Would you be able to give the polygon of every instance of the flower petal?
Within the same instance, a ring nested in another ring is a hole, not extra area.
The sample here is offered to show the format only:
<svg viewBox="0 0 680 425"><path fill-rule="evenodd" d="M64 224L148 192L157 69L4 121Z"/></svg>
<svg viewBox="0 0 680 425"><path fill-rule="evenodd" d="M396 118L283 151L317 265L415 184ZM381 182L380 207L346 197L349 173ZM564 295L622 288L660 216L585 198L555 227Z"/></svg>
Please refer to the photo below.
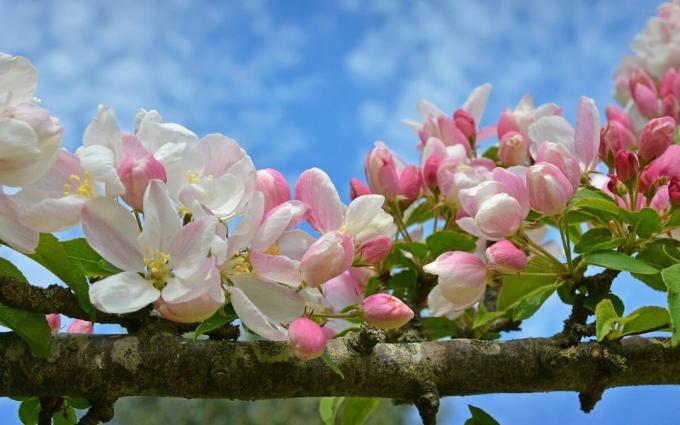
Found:
<svg viewBox="0 0 680 425"><path fill-rule="evenodd" d="M287 324L304 313L305 305L305 301L298 293L293 290L278 284L260 279L251 275L242 274L240 275L234 275L230 277L236 288L240 289L254 305L256 305L259 311L275 323Z"/></svg>
<svg viewBox="0 0 680 425"><path fill-rule="evenodd" d="M99 310L107 313L122 314L137 311L149 304L157 300L160 296L160 291L138 274L134 272L124 272L106 278L96 282L90 287L89 292L91 303Z"/></svg>
<svg viewBox="0 0 680 425"><path fill-rule="evenodd" d="M576 155L582 163L585 171L591 170L597 163L598 150L600 139L600 119L598 110L593 99L586 97L581 97L577 113L575 128L575 135L574 142Z"/></svg>
<svg viewBox="0 0 680 425"><path fill-rule="evenodd" d="M271 255L258 252L252 251L249 256L250 261L256 274L265 279L275 282L282 283L295 288L299 286L301 282L300 265L299 261L293 260L283 255Z"/></svg>
<svg viewBox="0 0 680 425"><path fill-rule="evenodd" d="M20 212L10 197L0 192L0 239L14 249L20 252L27 253L33 253L38 244L38 233L19 222Z"/></svg>
<svg viewBox="0 0 680 425"><path fill-rule="evenodd" d="M170 253L180 233L182 227L177 213L170 200L165 184L159 180L152 180L149 184L144 199L144 221L143 230L139 237L139 245L146 251L155 252L159 250L168 253Z"/></svg>
<svg viewBox="0 0 680 425"><path fill-rule="evenodd" d="M316 230L323 233L340 229L344 220L344 209L336 189L328 175L323 171L317 168L311 168L302 173L298 179L295 190L296 199L305 203L311 208L308 214L310 225Z"/></svg>
<svg viewBox="0 0 680 425"><path fill-rule="evenodd" d="M358 197L351 202L347 210L343 233L349 236L355 236L366 227L370 224L373 219L382 211L382 207L385 199L382 195L371 194Z"/></svg>
<svg viewBox="0 0 680 425"><path fill-rule="evenodd" d="M565 145L570 151L574 152L574 131L564 117L556 115L542 117L530 126L528 132L530 137L533 142L530 146L531 155L535 158L539 147L542 143L547 142L557 143Z"/></svg>
<svg viewBox="0 0 680 425"><path fill-rule="evenodd" d="M481 121L492 86L490 83L486 83L477 87L473 90L464 104L462 109L469 113L474 119L477 127L479 128Z"/></svg>
<svg viewBox="0 0 680 425"><path fill-rule="evenodd" d="M230 297L231 303L241 322L251 330L262 337L275 341L287 341L287 332L285 328L268 317L250 299L241 289L233 287L227 287Z"/></svg>

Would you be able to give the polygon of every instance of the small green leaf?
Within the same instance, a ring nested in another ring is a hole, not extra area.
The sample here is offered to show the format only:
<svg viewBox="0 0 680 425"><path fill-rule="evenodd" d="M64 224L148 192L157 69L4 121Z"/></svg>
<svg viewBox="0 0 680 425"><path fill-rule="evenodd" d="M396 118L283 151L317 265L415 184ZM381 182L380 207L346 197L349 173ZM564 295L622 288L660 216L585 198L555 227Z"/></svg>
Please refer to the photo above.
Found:
<svg viewBox="0 0 680 425"><path fill-rule="evenodd" d="M513 320L519 321L520 320L524 320L532 316L550 296L556 289L556 285L548 285L550 286L540 287L526 295L513 306L512 316Z"/></svg>
<svg viewBox="0 0 680 425"><path fill-rule="evenodd" d="M22 424L27 425L37 425L39 413L41 408L39 400L36 398L30 398L21 402L19 407L18 414Z"/></svg>
<svg viewBox="0 0 680 425"><path fill-rule="evenodd" d="M629 315L624 318L623 325L621 331L622 335L634 335L666 328L670 325L670 317L668 311L664 308L656 306L646 306L635 310Z"/></svg>
<svg viewBox="0 0 680 425"><path fill-rule="evenodd" d="M434 233L427 238L426 241L431 253L433 259L446 252L451 251L465 251L472 252L476 247L476 242L470 237L464 234L454 231L449 231L447 230Z"/></svg>
<svg viewBox="0 0 680 425"><path fill-rule="evenodd" d="M672 228L680 226L680 208L675 208L672 212L666 224L666 227Z"/></svg>
<svg viewBox="0 0 680 425"><path fill-rule="evenodd" d="M399 299L406 300L413 296L417 285L417 281L415 273L411 270L404 270L389 277L388 282L388 287L393 290L393 295Z"/></svg>
<svg viewBox="0 0 680 425"><path fill-rule="evenodd" d="M490 312L482 308L483 306L480 302L480 307L474 320L473 324L473 328L477 328L483 326L492 321L504 316L506 312L502 311L492 311Z"/></svg>
<svg viewBox="0 0 680 425"><path fill-rule="evenodd" d="M199 337L211 331L219 328L223 326L229 322L235 319L228 320L228 318L223 314L221 309L220 309L209 318L200 323L198 327L194 331L192 334L192 338L195 340Z"/></svg>
<svg viewBox="0 0 680 425"><path fill-rule="evenodd" d="M472 416L467 421L466 419L465 425L501 425L494 418L483 410L477 407L471 405L467 405Z"/></svg>
<svg viewBox="0 0 680 425"><path fill-rule="evenodd" d="M421 323L429 339L434 340L454 335L458 332L459 328L455 322L445 317L425 317L421 319Z"/></svg>
<svg viewBox="0 0 680 425"><path fill-rule="evenodd" d="M661 273L664 282L668 289L667 299L669 308L672 331L672 337L671 341L673 346L676 346L680 340L680 264L677 264L670 267L663 269Z"/></svg>
<svg viewBox="0 0 680 425"><path fill-rule="evenodd" d="M619 251L608 250L594 252L584 257L586 264L589 264L604 267L610 269L624 271L641 274L658 274L659 270L640 259L633 257L631 257Z"/></svg>
<svg viewBox="0 0 680 425"><path fill-rule="evenodd" d="M7 327L11 329L25 341L31 349L34 355L41 357L51 357L51 330L44 315L42 314L11 308L0 304L0 322Z"/></svg>
<svg viewBox="0 0 680 425"><path fill-rule="evenodd" d="M616 248L626 239L622 238L612 238L611 230L604 228L595 228L588 231L582 235L578 242L574 247L574 252L581 254L587 254L594 251L605 250Z"/></svg>
<svg viewBox="0 0 680 425"><path fill-rule="evenodd" d="M321 357L326 366L339 376L344 380L345 379L344 375L339 367L328 354L329 353L324 353Z"/></svg>
<svg viewBox="0 0 680 425"><path fill-rule="evenodd" d="M68 257L71 261L78 269L82 274L88 277L106 277L120 272L120 270L106 261L95 251L90 246L83 237L60 242L64 248Z"/></svg>
<svg viewBox="0 0 680 425"><path fill-rule="evenodd" d="M428 248L425 244L418 242L395 242L392 247L393 251L405 251L411 254L415 257L421 259L425 258L427 256Z"/></svg>
<svg viewBox="0 0 680 425"><path fill-rule="evenodd" d="M595 310L596 322L596 334L598 341L602 341L613 329L614 325L614 320L619 318L610 299L605 299L598 303Z"/></svg>
<svg viewBox="0 0 680 425"><path fill-rule="evenodd" d="M21 271L12 263L6 259L0 257L0 276L6 276L17 280L24 283L29 283L25 277Z"/></svg>
<svg viewBox="0 0 680 425"><path fill-rule="evenodd" d="M490 159L495 162L496 162L498 157L497 154L499 149L498 146L492 146L483 152L482 157Z"/></svg>
<svg viewBox="0 0 680 425"><path fill-rule="evenodd" d="M541 300L549 292L549 288L553 290L557 288L558 275L550 273L555 267L549 262L539 257L535 257L521 273L516 275L503 275L503 284L498 295L497 310L502 311L508 310L518 305L523 298L527 297L531 298L526 305L522 306L520 315L523 316L529 312L536 302Z"/></svg>
<svg viewBox="0 0 680 425"><path fill-rule="evenodd" d="M34 253L28 256L46 268L53 273L72 289L78 298L79 304L91 317L94 317L95 311L90 301L88 292L89 288L86 278L79 268L75 266L69 258L63 245L58 241L56 237L50 234L41 234L39 244Z"/></svg>
<svg viewBox="0 0 680 425"><path fill-rule="evenodd" d="M319 411L321 418L325 425L335 425L337 413L340 407L343 403L346 397L324 397L320 399Z"/></svg>
<svg viewBox="0 0 680 425"><path fill-rule="evenodd" d="M91 406L90 401L84 398L70 397L68 397L67 400L70 405L79 410L85 409Z"/></svg>
<svg viewBox="0 0 680 425"><path fill-rule="evenodd" d="M618 316L622 316L624 314L625 308L623 301L616 295L611 293L607 293L605 294L600 294L599 296L595 296L589 295L583 303L584 307L588 308L591 312L595 313L596 307L602 300L607 299L611 301Z"/></svg>
<svg viewBox="0 0 680 425"><path fill-rule="evenodd" d="M74 407L69 406L64 409L59 410L53 414L53 425L75 425L77 421L76 413Z"/></svg>
<svg viewBox="0 0 680 425"><path fill-rule="evenodd" d="M433 218L433 208L431 202L423 202L412 210L406 221L405 225L408 227L415 224L419 224L427 221Z"/></svg>
<svg viewBox="0 0 680 425"><path fill-rule="evenodd" d="M642 210L633 212L624 210L623 209L624 215L636 234L643 238L649 238L654 234L662 231L662 222L657 212L651 208L643 208Z"/></svg>
<svg viewBox="0 0 680 425"><path fill-rule="evenodd" d="M345 425L361 425L365 423L369 416L373 413L380 403L380 399L376 398L355 397L345 398L343 405L342 424Z"/></svg>

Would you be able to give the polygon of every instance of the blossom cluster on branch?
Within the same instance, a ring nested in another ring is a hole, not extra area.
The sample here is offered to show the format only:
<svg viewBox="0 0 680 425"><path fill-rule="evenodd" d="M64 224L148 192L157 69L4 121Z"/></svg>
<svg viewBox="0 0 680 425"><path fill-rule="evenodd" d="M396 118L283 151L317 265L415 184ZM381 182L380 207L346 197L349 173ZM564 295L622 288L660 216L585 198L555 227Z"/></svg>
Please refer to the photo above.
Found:
<svg viewBox="0 0 680 425"><path fill-rule="evenodd" d="M164 122L157 110L139 112L129 132L120 129L113 108L100 105L75 153L61 148L63 128L34 95L38 75L28 59L0 53L0 185L13 189L0 191L0 239L4 244L33 258L63 279L93 321L99 312L122 317L135 313L193 326L195 337L239 320L245 329L266 339L287 342L291 353L304 362L324 356L328 340L362 330L362 322L385 331L389 342L461 337L493 339L534 314L553 293L573 309L562 333L566 344L577 344L584 336L609 341L660 330L670 332L675 344L680 338L680 95L680 1L666 3L632 44L636 56L625 59L615 77L616 97L623 107L608 106L603 121L593 99L581 97L573 126L562 114L564 108L552 103L536 106L527 95L512 109L507 108L492 126L480 126L492 85L477 86L462 106L449 114L427 101L418 102L419 121L403 120L413 135L421 162L410 165L379 141L365 159L365 180L351 179L351 202L345 206L329 176L317 167L301 172L292 190L282 173L272 168L259 169L235 140L217 133L200 137L180 124ZM668 293L668 306L647 306L625 314L624 302L611 290L612 279L624 271L651 289ZM41 339L49 325L58 330L58 316L29 316L32 327L14 317L28 312L10 308L0 312L0 321L24 337L37 355L50 355ZM84 238L60 242L49 234L81 225ZM3 274L22 281L21 271L1 262ZM68 331L92 333L92 324L77 322ZM593 275L591 265L606 268L605 275Z"/></svg>

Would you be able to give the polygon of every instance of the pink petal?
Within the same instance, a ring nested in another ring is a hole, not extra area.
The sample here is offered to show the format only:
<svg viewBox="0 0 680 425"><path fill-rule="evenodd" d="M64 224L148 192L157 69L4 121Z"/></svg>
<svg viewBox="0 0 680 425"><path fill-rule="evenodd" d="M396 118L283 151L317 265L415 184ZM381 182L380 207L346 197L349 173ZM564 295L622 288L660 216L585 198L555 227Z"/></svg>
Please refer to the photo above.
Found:
<svg viewBox="0 0 680 425"><path fill-rule="evenodd" d="M271 255L253 251L250 253L249 258L256 274L264 279L270 280L274 282L282 283L294 287L298 287L301 282L300 268L299 261L292 260L284 255Z"/></svg>
<svg viewBox="0 0 680 425"><path fill-rule="evenodd" d="M593 99L585 97L581 97L577 113L575 129L575 138L574 142L576 155L583 164L586 170L592 169L596 163L600 138L600 119L598 110Z"/></svg>
<svg viewBox="0 0 680 425"><path fill-rule="evenodd" d="M124 272L106 278L96 282L90 287L89 292L91 303L99 310L107 313L122 314L137 311L158 299L160 295L160 291L155 288L152 283L147 281L135 272Z"/></svg>
<svg viewBox="0 0 680 425"><path fill-rule="evenodd" d="M336 189L328 175L318 168L312 168L302 173L297 181L295 191L296 199L305 203L310 207L309 216L310 225L316 230L323 233L340 229L344 220L344 214L343 207Z"/></svg>

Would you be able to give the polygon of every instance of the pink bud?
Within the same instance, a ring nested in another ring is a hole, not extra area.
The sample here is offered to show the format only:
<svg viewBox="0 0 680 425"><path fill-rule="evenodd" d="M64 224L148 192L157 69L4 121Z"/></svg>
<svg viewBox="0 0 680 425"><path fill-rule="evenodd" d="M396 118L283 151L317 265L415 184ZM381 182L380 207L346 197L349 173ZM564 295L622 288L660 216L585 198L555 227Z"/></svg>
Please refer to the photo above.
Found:
<svg viewBox="0 0 680 425"><path fill-rule="evenodd" d="M673 176L670 181L668 188L668 195L671 205L675 208L680 207L680 176Z"/></svg>
<svg viewBox="0 0 680 425"><path fill-rule="evenodd" d="M393 329L398 328L404 325L414 317L414 312L405 304L399 299L387 293L378 293L370 296L363 300L362 304L363 316L368 323L378 328L385 329Z"/></svg>
<svg viewBox="0 0 680 425"><path fill-rule="evenodd" d="M546 162L555 165L570 182L575 191L578 187L580 183L580 168L579 163L575 156L571 153L565 145L547 142L544 142L539 148L535 159L537 163L540 162Z"/></svg>
<svg viewBox="0 0 680 425"><path fill-rule="evenodd" d="M522 135L516 131L507 131L503 136L500 141L498 153L498 158L502 165L506 166L506 167L524 164L528 159L528 144Z"/></svg>
<svg viewBox="0 0 680 425"><path fill-rule="evenodd" d="M389 200L395 200L399 192L399 177L392 152L385 145L379 144L370 151L365 160L365 173L368 184L373 193L384 195Z"/></svg>
<svg viewBox="0 0 680 425"><path fill-rule="evenodd" d="M609 179L607 183L607 188L611 193L621 197L625 196L629 192L625 184L619 180L619 178L615 175L609 174Z"/></svg>
<svg viewBox="0 0 680 425"><path fill-rule="evenodd" d="M352 239L339 232L330 232L323 235L311 245L300 260L300 266L303 280L310 286L315 287L339 275L348 269L352 265L354 253Z"/></svg>
<svg viewBox="0 0 680 425"><path fill-rule="evenodd" d="M632 132L633 126L632 121L629 116L625 111L618 107L614 105L608 105L606 109L606 116L608 121L613 121L617 122L625 127Z"/></svg>
<svg viewBox="0 0 680 425"><path fill-rule="evenodd" d="M398 187L398 192L399 198L408 202L411 202L418 198L421 192L422 181L419 168L413 165L412 165L404 168L399 176Z"/></svg>
<svg viewBox="0 0 680 425"><path fill-rule="evenodd" d="M574 188L570 182L559 169L554 165L546 162L542 162L529 167L526 179L529 192L529 199L532 208L537 211L546 215L557 215L563 211L574 192Z"/></svg>
<svg viewBox="0 0 680 425"><path fill-rule="evenodd" d="M93 326L94 326L92 322L76 319L71 324L67 329L67 333L72 334L93 334Z"/></svg>
<svg viewBox="0 0 680 425"><path fill-rule="evenodd" d="M53 332L59 332L61 325L61 315L57 313L51 313L53 314L48 314L45 316L48 324L52 331Z"/></svg>
<svg viewBox="0 0 680 425"><path fill-rule="evenodd" d="M438 171L440 165L444 159L444 155L434 154L426 158L423 168L423 174L424 182L427 187L431 189L437 187L438 183L437 177Z"/></svg>
<svg viewBox="0 0 680 425"><path fill-rule="evenodd" d="M454 119L456 126L463 134L468 140L474 141L476 137L476 124L474 118L466 111L462 109L458 109L454 114Z"/></svg>
<svg viewBox="0 0 680 425"><path fill-rule="evenodd" d="M659 102L657 96L656 87L652 78L643 70L639 68L632 72L629 78L629 88L634 101L641 115L647 118L653 118L659 115Z"/></svg>
<svg viewBox="0 0 680 425"><path fill-rule="evenodd" d="M290 188L286 179L278 170L271 168L256 170L256 189L264 194L265 206L264 211L265 213L271 210L275 207L285 202L290 200Z"/></svg>
<svg viewBox="0 0 680 425"><path fill-rule="evenodd" d="M617 152L623 149L627 150L631 149L635 145L636 139L635 135L624 125L617 121L610 121L602 129L600 134L599 157L609 166L613 165L614 158Z"/></svg>
<svg viewBox="0 0 680 425"><path fill-rule="evenodd" d="M443 296L453 303L457 303L462 293L472 289L477 289L486 285L488 278L488 271L485 265L480 258L470 253L462 251L455 251L442 254L435 261L424 266L423 270L428 273L438 275L438 284Z"/></svg>
<svg viewBox="0 0 680 425"><path fill-rule="evenodd" d="M680 72L673 68L669 68L662 79L660 89L660 93L663 98L670 97L676 98L680 97Z"/></svg>
<svg viewBox="0 0 680 425"><path fill-rule="evenodd" d="M666 151L647 166L642 173L640 180L642 190L646 191L651 187L659 184L659 181L665 178L668 180L674 176L680 176L680 145L672 145L666 149Z"/></svg>
<svg viewBox="0 0 680 425"><path fill-rule="evenodd" d="M520 130L512 111L506 108L503 112L499 121L497 125L497 133L499 140L502 140L505 135L510 132L519 132Z"/></svg>
<svg viewBox="0 0 680 425"><path fill-rule="evenodd" d="M392 245L392 241L390 237L386 235L382 235L367 240L362 243L359 248L359 254L363 263L373 265L379 264L391 251Z"/></svg>
<svg viewBox="0 0 680 425"><path fill-rule="evenodd" d="M322 329L317 323L307 318L302 317L294 320L290 323L288 331L288 345L297 357L301 360L306 361L320 357L324 354L327 341L327 338Z"/></svg>
<svg viewBox="0 0 680 425"><path fill-rule="evenodd" d="M486 255L489 267L497 272L505 274L511 274L518 273L527 266L528 262L526 254L520 250L511 242L506 240L502 240L494 244L486 249Z"/></svg>
<svg viewBox="0 0 680 425"><path fill-rule="evenodd" d="M673 142L676 122L672 117L660 117L649 121L641 132L639 153L640 157L643 161L648 162L662 155Z"/></svg>
<svg viewBox="0 0 680 425"><path fill-rule="evenodd" d="M350 183L350 194L351 200L353 200L360 196L369 195L367 194L372 194L371 190L358 179L356 178L351 178Z"/></svg>
<svg viewBox="0 0 680 425"><path fill-rule="evenodd" d="M149 153L136 136L131 134L125 134L123 137L123 160L118 168L118 175L126 190L123 199L134 209L140 211L143 209L143 201L145 193L150 181L156 179L167 182L167 179L165 167Z"/></svg>
<svg viewBox="0 0 680 425"><path fill-rule="evenodd" d="M620 150L616 155L614 164L618 179L622 181L625 184L636 178L640 170L638 159L635 153L624 150Z"/></svg>

